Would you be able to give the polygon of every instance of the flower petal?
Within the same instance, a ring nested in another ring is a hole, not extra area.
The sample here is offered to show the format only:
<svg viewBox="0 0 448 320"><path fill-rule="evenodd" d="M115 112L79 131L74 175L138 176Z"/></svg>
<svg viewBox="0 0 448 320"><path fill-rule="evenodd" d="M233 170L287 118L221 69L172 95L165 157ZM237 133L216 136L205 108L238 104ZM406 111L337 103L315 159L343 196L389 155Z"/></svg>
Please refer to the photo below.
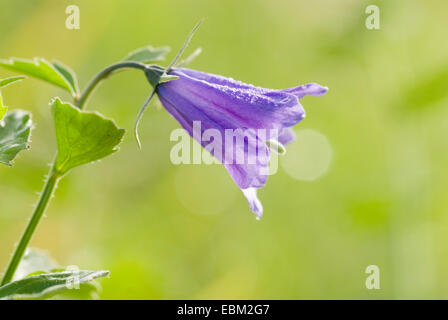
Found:
<svg viewBox="0 0 448 320"><path fill-rule="evenodd" d="M192 78L210 83L213 83L218 85L225 86L232 88L245 89L249 89L254 91L263 92L275 91L275 90L258 87L250 84L247 84L237 80L219 75L202 72L196 70L185 68L178 68L177 70L182 72Z"/></svg>
<svg viewBox="0 0 448 320"><path fill-rule="evenodd" d="M249 188L247 189L242 189L242 191L248 202L251 210L257 217L257 220L261 218L263 214L263 207L257 196L257 189L255 188Z"/></svg>
<svg viewBox="0 0 448 320"><path fill-rule="evenodd" d="M213 119L223 119L224 121L231 122L235 127L244 128L251 128L280 129L286 126L291 126L296 124L304 118L305 112L295 95L278 90L265 89L244 84L240 82L222 77L198 72L185 69L175 69L169 74L179 76L178 80L165 83L159 86L159 91L162 95L168 90L175 91L189 101L195 101L196 107L200 109L209 117ZM195 75L195 77L188 75L190 74Z"/></svg>
<svg viewBox="0 0 448 320"><path fill-rule="evenodd" d="M179 78L174 81L160 83L157 88L157 93L161 102L172 116L181 124L183 128L220 162L224 165L249 202L251 210L260 218L263 212L263 207L257 197L257 189L265 185L269 172L270 150L266 144L267 140L273 139L284 145L294 140L295 134L290 127L301 121L305 116L305 112L299 100L306 95L321 96L329 89L314 83L283 90L266 89L241 82L233 79L183 68L175 68L169 73ZM204 134L209 129L221 136L219 145L208 148L211 143L215 141L214 137L208 141L204 141ZM233 134L231 145L229 148L227 133L229 129ZM239 139L234 133L240 129L244 139ZM197 136L196 122L200 123L199 136ZM261 133L260 129L266 130Z"/></svg>
<svg viewBox="0 0 448 320"><path fill-rule="evenodd" d="M293 128L287 127L289 128L284 128L281 130L277 139L281 144L286 145L295 140L296 136L296 135L292 129Z"/></svg>
<svg viewBox="0 0 448 320"><path fill-rule="evenodd" d="M321 96L325 94L328 90L328 87L323 87L316 83L310 83L308 84L282 90L281 91L295 95L298 99L300 99L307 95L318 96L316 97Z"/></svg>
<svg viewBox="0 0 448 320"><path fill-rule="evenodd" d="M159 98L166 109L196 141L206 148L209 142L202 139L206 130L211 129L217 130L220 134L221 138L216 149L209 150L214 157L223 164L237 185L243 189L251 187L261 188L266 182L269 169L269 158L270 152L266 145L264 140L260 139L255 130L243 130L239 128L229 131L232 133L231 140L229 140L230 135L226 135L226 129L231 128L231 124L219 123L207 117L191 103L178 96L174 92L169 95L160 95ZM200 136L194 133L193 121L200 121ZM182 108L176 107L182 104Z"/></svg>

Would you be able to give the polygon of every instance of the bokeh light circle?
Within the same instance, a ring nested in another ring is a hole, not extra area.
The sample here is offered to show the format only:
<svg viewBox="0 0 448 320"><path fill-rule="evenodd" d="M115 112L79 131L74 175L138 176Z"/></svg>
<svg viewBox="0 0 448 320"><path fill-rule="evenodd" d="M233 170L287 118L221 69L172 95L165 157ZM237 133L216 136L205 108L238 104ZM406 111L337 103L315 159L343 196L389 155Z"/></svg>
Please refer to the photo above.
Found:
<svg viewBox="0 0 448 320"><path fill-rule="evenodd" d="M331 165L333 152L330 143L324 135L314 130L307 129L296 132L296 140L287 146L287 152L285 156L280 159L281 165L288 175L297 180L309 181L313 181L321 177L327 173Z"/></svg>

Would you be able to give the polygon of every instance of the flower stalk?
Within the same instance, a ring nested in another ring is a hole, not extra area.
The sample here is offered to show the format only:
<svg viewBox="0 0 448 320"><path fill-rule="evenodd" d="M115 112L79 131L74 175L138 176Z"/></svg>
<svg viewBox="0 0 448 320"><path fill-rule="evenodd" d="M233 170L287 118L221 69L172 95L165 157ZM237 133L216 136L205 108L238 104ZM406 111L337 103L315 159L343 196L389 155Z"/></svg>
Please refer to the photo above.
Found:
<svg viewBox="0 0 448 320"><path fill-rule="evenodd" d="M75 104L78 108L82 110L88 98L101 81L107 78L114 72L120 69L127 69L131 68L138 69L145 71L147 67L146 65L136 62L129 61L117 63L107 67L98 73L89 83L86 87L79 99L75 99Z"/></svg>

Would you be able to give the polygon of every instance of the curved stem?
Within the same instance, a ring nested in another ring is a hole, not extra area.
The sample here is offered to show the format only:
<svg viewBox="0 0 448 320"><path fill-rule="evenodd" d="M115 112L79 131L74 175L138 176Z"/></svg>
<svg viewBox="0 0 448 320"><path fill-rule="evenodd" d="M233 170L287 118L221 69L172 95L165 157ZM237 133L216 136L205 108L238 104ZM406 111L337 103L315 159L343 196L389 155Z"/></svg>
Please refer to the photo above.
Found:
<svg viewBox="0 0 448 320"><path fill-rule="evenodd" d="M119 69L129 68L133 68L142 70L146 70L146 65L139 63L130 61L128 62L121 62L110 66L105 68L92 79L83 92L80 98L75 101L75 105L80 109L84 109L83 108L88 98L93 91L99 84L103 80L108 77L111 73Z"/></svg>
<svg viewBox="0 0 448 320"><path fill-rule="evenodd" d="M37 204L27 225L15 249L12 257L8 265L0 286L2 286L12 281L14 275L21 261L37 227L48 206L58 182L62 176L54 169L56 158L55 159L48 174L48 178L45 184ZM134 68L142 70L146 69L146 65L135 62L121 62L105 68L93 78L81 95L78 100L75 97L75 105L80 109L82 109L86 103L87 99L101 81L109 76L113 72L119 69L130 68Z"/></svg>
<svg viewBox="0 0 448 320"><path fill-rule="evenodd" d="M16 248L8 266L2 281L1 285L5 285L11 281L20 262L23 257L29 243L37 227L37 226L45 211L56 187L60 177L58 174L53 171L53 168L51 168L49 177L46 182L43 190L39 198L37 205L34 210L32 216L27 225Z"/></svg>

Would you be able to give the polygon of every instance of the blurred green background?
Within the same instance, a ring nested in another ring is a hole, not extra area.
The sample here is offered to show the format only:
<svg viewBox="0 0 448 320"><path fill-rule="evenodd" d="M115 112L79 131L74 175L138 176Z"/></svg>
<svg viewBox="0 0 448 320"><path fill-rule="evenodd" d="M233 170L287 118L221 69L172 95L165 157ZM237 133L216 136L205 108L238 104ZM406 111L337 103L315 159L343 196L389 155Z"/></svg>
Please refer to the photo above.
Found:
<svg viewBox="0 0 448 320"><path fill-rule="evenodd" d="M262 220L256 221L243 196L223 167L216 165L172 165L169 159L171 131L180 125L153 102L140 127L144 150L138 151L131 129L137 112L151 89L140 71L126 71L112 77L95 92L87 108L116 119L120 126L129 129L120 152L98 163L78 168L61 182L55 197L32 242L32 246L48 250L63 265L77 265L84 269L109 269L112 277L100 281L103 287L102 298L145 299L319 299L448 298L448 196L447 146L448 126L448 43L446 39L448 3L440 1L271 0L164 0L142 1L108 0L60 1L0 0L0 58L42 56L62 61L76 70L82 87L102 68L123 58L130 51L148 44L172 46L171 59L194 24L203 16L205 20L186 54L201 46L204 52L189 66L269 88L284 88L315 81L331 89L323 98L306 97L303 101L308 117L295 128L298 134L306 128L325 136L332 152L327 173L311 181L296 180L281 168L258 194L266 210ZM56 94L67 100L69 96L61 90L33 79L21 82L2 91L6 106L32 111L35 123L31 150L21 153L13 168L0 166L0 269L4 268L36 201L55 149L55 138L48 103ZM80 6L81 30L65 29L65 9L70 3ZM367 30L365 7L370 4L377 4L381 11L381 30ZM378 265L381 273L381 290L367 290L365 269L368 265ZM288 153L282 161L294 164L293 153ZM2 68L0 78L14 74Z"/></svg>

